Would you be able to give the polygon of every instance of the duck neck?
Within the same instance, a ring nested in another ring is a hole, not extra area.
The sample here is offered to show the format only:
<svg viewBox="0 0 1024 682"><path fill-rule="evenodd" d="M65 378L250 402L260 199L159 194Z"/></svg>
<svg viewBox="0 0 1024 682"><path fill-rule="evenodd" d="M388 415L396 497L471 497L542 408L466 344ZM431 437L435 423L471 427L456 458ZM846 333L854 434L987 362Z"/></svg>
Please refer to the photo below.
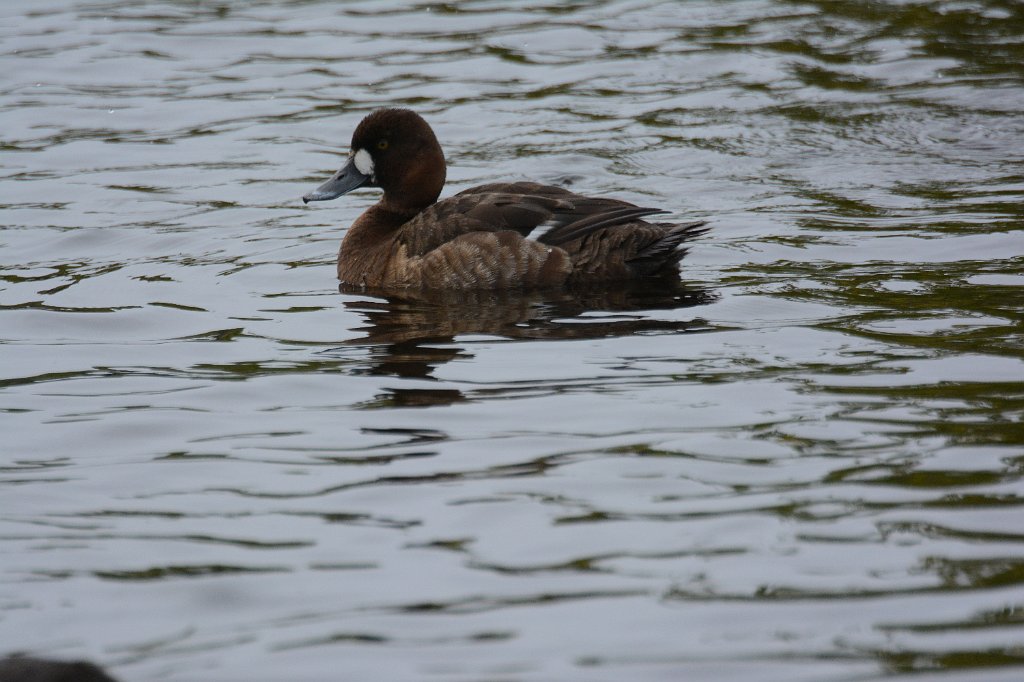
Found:
<svg viewBox="0 0 1024 682"><path fill-rule="evenodd" d="M342 240L337 265L338 278L343 282L354 285L378 285L387 269L392 247L399 228L406 222L407 218L384 207L382 201L366 210L350 227Z"/></svg>
<svg viewBox="0 0 1024 682"><path fill-rule="evenodd" d="M382 210L408 220L436 202L443 188L446 177L446 162L440 146L434 140L433 144L426 144L415 153L406 165L402 167L399 177L381 175L380 185L384 190L384 195L378 205Z"/></svg>
<svg viewBox="0 0 1024 682"><path fill-rule="evenodd" d="M397 227L414 217L436 201L436 197L424 203L424 198L414 202L410 202L408 197L403 197L399 200L386 194L382 198L373 208L375 212L375 218L379 224Z"/></svg>
<svg viewBox="0 0 1024 682"><path fill-rule="evenodd" d="M343 242L344 246L348 248L354 248L378 246L416 213L410 214L406 211L395 211L382 200L365 211L351 226L345 236Z"/></svg>

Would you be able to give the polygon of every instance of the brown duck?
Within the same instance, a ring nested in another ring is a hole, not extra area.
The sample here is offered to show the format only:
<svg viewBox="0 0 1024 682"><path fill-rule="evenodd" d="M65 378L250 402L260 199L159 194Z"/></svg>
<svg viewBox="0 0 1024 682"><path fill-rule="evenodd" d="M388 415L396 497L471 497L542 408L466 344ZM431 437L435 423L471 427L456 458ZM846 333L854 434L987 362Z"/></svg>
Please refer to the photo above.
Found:
<svg viewBox="0 0 1024 682"><path fill-rule="evenodd" d="M439 143L427 122L412 110L378 109L363 119L354 132L348 162L325 183L302 198L304 202L333 199L362 186L381 187L384 196L357 219L343 239L337 263L338 278L345 284L383 290L420 289L537 289L651 278L677 278L686 243L706 232L703 221L684 223L650 223L641 218L666 211L641 207L616 199L588 197L558 187L531 182L493 183L470 188L438 202L446 175L446 162Z"/></svg>

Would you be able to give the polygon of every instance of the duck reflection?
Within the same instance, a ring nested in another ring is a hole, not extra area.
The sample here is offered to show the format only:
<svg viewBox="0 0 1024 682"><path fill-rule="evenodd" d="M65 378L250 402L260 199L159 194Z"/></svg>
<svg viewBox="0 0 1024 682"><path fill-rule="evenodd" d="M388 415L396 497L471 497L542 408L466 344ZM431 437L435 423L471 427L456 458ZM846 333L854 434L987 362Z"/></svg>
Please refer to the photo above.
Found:
<svg viewBox="0 0 1024 682"><path fill-rule="evenodd" d="M356 330L364 334L345 344L370 347L369 364L358 373L417 379L431 379L435 368L454 359L473 357L468 345L456 342L458 336L483 335L515 340L559 340L601 338L653 332L686 333L707 329L707 323L699 317L684 319L660 319L654 311L668 311L704 305L714 299L714 294L700 287L660 282L588 289L539 292L475 291L386 294L341 285L341 292L355 297L344 301L345 307L360 313L368 323ZM422 406L454 403L465 399L460 391L452 389L393 389L366 407Z"/></svg>

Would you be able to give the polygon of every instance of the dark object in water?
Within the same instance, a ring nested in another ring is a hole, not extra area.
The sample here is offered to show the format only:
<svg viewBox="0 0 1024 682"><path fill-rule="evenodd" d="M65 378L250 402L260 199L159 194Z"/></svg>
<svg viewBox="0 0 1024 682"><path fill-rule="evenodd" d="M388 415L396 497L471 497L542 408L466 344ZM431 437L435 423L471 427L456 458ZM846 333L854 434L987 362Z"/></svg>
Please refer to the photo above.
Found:
<svg viewBox="0 0 1024 682"><path fill-rule="evenodd" d="M118 682L96 665L86 661L59 661L20 656L11 656L0 660L0 682Z"/></svg>
<svg viewBox="0 0 1024 682"><path fill-rule="evenodd" d="M446 160L434 133L423 117L407 109L380 109L366 116L353 133L350 154L344 166L320 187L302 197L304 202L330 200L362 186L381 187L384 197L357 219L344 237L338 260L338 277L345 285L398 292L413 290L557 290L570 286L643 280L679 280L679 265L692 241L707 232L704 221L677 223L642 220L665 210L637 206L621 200L580 195L560 187L533 182L492 183L467 189L453 196L437 202L446 177Z"/></svg>

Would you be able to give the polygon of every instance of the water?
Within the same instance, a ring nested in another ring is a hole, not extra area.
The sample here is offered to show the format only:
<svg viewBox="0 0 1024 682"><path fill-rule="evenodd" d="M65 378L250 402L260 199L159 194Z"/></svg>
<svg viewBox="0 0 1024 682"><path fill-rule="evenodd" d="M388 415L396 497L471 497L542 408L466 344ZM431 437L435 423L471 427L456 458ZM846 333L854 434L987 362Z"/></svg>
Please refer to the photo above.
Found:
<svg viewBox="0 0 1024 682"><path fill-rule="evenodd" d="M1024 6L1010 0L453 3L362 2L144 3L53 0L0 7L0 112L3 180L0 186L0 651L97 660L123 680L878 680L924 672L914 680L1017 680L1024 676L1024 335ZM681 219L709 218L714 231L691 250L679 290L395 300L338 291L332 262L347 225L376 198L371 190L308 208L298 198L336 169L355 123L377 105L410 105L431 121L450 159L448 193L483 182L527 177L668 209Z"/></svg>

